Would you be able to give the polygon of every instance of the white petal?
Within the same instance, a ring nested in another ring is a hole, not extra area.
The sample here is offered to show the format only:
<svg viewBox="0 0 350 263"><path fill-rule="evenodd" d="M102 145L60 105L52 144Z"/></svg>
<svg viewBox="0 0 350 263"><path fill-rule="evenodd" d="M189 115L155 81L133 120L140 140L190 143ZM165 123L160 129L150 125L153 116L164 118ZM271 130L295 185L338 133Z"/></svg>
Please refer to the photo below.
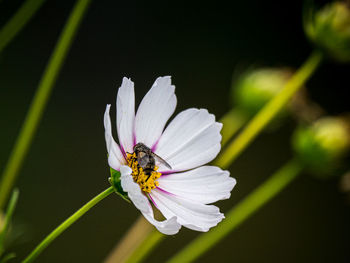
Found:
<svg viewBox="0 0 350 263"><path fill-rule="evenodd" d="M155 82L152 87L145 96L142 101L138 108L135 120L135 127L136 143L141 142L151 148L156 143L160 136L164 128L166 123L175 110L177 101L174 92L175 86L171 85L171 79L168 75L168 77L159 77Z"/></svg>
<svg viewBox="0 0 350 263"><path fill-rule="evenodd" d="M158 180L160 188L177 196L180 196L193 201L205 204L213 203L219 200L228 199L232 190L236 183L235 179L229 176L229 172L221 170L219 167L211 166L204 166L185 172L161 176Z"/></svg>
<svg viewBox="0 0 350 263"><path fill-rule="evenodd" d="M109 166L113 168L114 169L119 171L120 167L125 161L122 153L118 145L114 140L112 135L111 122L109 113L111 105L107 105L104 116L105 137L107 150L108 154L108 160Z"/></svg>
<svg viewBox="0 0 350 263"><path fill-rule="evenodd" d="M157 221L154 217L152 206L150 204L148 199L142 192L138 184L134 182L134 181L131 175L132 170L127 166L123 165L120 167L121 177L121 185L124 191L127 192L130 199L134 204L142 213L146 219L158 229L161 233L169 235L173 235L177 233L182 226L177 222L177 218L173 216L166 220L162 221Z"/></svg>
<svg viewBox="0 0 350 263"><path fill-rule="evenodd" d="M120 169L121 175L121 185L124 191L127 192L129 197L134 204L141 212L146 213L149 211L149 202L147 198L142 192L139 185L135 183L131 175L132 171L130 167L125 165L122 165Z"/></svg>
<svg viewBox="0 0 350 263"><path fill-rule="evenodd" d="M165 130L158 143L155 153L161 157L171 165L173 169L178 171L190 169L203 165L214 159L219 152L221 147L220 143L221 139L220 131L222 127L222 123L215 122L215 116L204 109L197 109L191 108L180 113L174 118ZM168 170L165 166L160 166L160 171Z"/></svg>
<svg viewBox="0 0 350 263"><path fill-rule="evenodd" d="M181 225L177 222L177 218L175 216L170 218L163 221L156 221L158 220L154 219L153 210L149 210L152 212L150 213L143 213L144 217L152 224L162 233L168 235L173 235L178 233L181 227Z"/></svg>
<svg viewBox="0 0 350 263"><path fill-rule="evenodd" d="M157 188L155 188L150 194L156 205L166 218L170 218L176 216L178 223L186 227L194 230L206 232L212 227L218 224L224 217L224 216L215 205L208 205L197 202L192 201L178 196L172 195Z"/></svg>
<svg viewBox="0 0 350 263"><path fill-rule="evenodd" d="M116 103L117 107L117 127L119 142L123 150L127 152L133 152L133 145L134 131L135 107L134 84L131 80L124 77L122 84L118 91L117 99Z"/></svg>

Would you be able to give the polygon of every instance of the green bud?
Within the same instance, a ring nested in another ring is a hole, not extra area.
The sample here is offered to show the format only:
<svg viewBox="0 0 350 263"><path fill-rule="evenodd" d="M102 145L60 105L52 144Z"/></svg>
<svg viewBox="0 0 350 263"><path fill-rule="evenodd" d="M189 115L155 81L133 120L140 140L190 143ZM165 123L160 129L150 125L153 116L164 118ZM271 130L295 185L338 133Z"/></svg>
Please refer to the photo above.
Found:
<svg viewBox="0 0 350 263"><path fill-rule="evenodd" d="M307 36L314 44L332 58L340 62L350 62L350 11L346 3L338 2L334 2L327 5L322 9L316 12L312 11L305 15L304 24L304 29Z"/></svg>
<svg viewBox="0 0 350 263"><path fill-rule="evenodd" d="M263 69L250 70L245 73L234 83L232 91L232 98L234 105L236 105L238 109L250 116L254 116L260 109L282 89L292 74L290 70L286 69L274 68L261 68Z"/></svg>
<svg viewBox="0 0 350 263"><path fill-rule="evenodd" d="M319 177L325 177L331 174L339 165L349 148L350 144L350 139L347 125L342 119L334 117L326 117L320 119L311 125L306 127L304 126L297 129L292 139L294 151L296 152L297 156L313 174Z"/></svg>

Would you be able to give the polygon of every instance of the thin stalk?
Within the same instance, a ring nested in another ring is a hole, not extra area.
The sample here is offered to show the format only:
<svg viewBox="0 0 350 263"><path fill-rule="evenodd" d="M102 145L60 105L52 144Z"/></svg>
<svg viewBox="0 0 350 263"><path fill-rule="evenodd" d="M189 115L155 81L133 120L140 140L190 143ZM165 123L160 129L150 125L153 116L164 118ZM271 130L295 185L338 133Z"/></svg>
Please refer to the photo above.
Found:
<svg viewBox="0 0 350 263"><path fill-rule="evenodd" d="M168 263L183 263L192 262L215 245L222 239L231 232L252 215L256 212L264 205L284 189L288 185L295 180L302 170L302 165L296 160L292 160L269 178L227 213L225 219L219 225L208 232L201 235L193 241L186 247L169 260Z"/></svg>
<svg viewBox="0 0 350 263"><path fill-rule="evenodd" d="M314 51L311 55L301 67L288 81L283 89L261 109L257 115L249 122L245 128L237 137L223 152L217 159L216 165L226 170L229 166L238 156L253 140L259 133L276 115L286 104L292 96L311 76L322 61L322 54L318 51Z"/></svg>
<svg viewBox="0 0 350 263"><path fill-rule="evenodd" d="M22 263L26 263L33 262L47 246L61 234L70 226L93 207L102 200L114 192L114 190L112 186L111 186L92 199L78 210L55 229L32 251L22 262Z"/></svg>
<svg viewBox="0 0 350 263"><path fill-rule="evenodd" d="M19 193L18 189L14 189L11 196L6 212L3 226L0 225L0 258L5 249L5 238L7 234L10 223L16 206L19 194Z"/></svg>
<svg viewBox="0 0 350 263"><path fill-rule="evenodd" d="M3 50L15 37L24 27L30 20L40 8L45 1L46 0L26 0L21 6L15 14L4 26L1 30L0 33L0 54Z"/></svg>
<svg viewBox="0 0 350 263"><path fill-rule="evenodd" d="M32 102L24 122L3 173L0 183L0 211L2 210L4 205L13 186L21 166L30 146L48 100L54 84L74 37L90 2L90 0L79 0L74 7L62 32L49 61Z"/></svg>

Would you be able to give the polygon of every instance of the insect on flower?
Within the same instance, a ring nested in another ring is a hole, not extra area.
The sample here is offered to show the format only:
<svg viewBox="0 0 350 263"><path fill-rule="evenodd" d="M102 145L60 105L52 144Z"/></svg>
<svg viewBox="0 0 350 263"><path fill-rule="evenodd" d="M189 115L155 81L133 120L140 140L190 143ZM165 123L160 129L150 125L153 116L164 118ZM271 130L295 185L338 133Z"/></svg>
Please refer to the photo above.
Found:
<svg viewBox="0 0 350 263"><path fill-rule="evenodd" d="M108 163L111 168L120 172L121 187L135 206L139 209L146 219L162 233L171 235L177 233L182 226L199 231L207 231L212 227L218 224L224 217L217 206L207 204L231 197L230 193L236 183L235 179L231 178L228 171L223 171L218 167L204 165L214 159L220 150L222 124L215 122L215 115L209 114L207 110L191 108L181 112L165 127L169 119L175 110L176 104L175 88L171 83L170 77L159 77L142 100L135 116L135 107L134 84L130 79L124 78L117 96L117 128L119 145L113 140L110 116L109 117L110 105L107 105L104 117L105 135L108 154ZM151 203L167 218L163 222L155 219Z"/></svg>
<svg viewBox="0 0 350 263"><path fill-rule="evenodd" d="M137 157L137 161L139 166L144 170L147 175L150 175L151 172L154 171L155 167L155 159L156 159L161 163L165 165L170 169L172 169L172 168L167 162L157 155L150 150L147 146L142 143L139 143L134 146L134 151Z"/></svg>

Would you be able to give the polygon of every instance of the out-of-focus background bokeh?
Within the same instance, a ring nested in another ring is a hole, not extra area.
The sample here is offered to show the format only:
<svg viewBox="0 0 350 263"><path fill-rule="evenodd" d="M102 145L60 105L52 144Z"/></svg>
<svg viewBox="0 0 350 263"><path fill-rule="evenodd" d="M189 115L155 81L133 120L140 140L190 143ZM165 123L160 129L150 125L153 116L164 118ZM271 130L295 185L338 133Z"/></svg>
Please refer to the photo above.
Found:
<svg viewBox="0 0 350 263"><path fill-rule="evenodd" d="M302 1L277 2L252 0L246 1L188 3L183 1L136 3L132 1L93 1L83 21L60 74L29 153L21 170L17 184L21 195L14 217L15 229L20 235L11 248L21 258L28 254L49 232L83 204L108 186L109 169L107 164L103 123L103 114L107 103L112 103L115 113L115 97L123 76L129 77L135 82L137 103L158 76L171 75L178 99L177 113L189 107L207 108L219 118L232 107L229 98L232 76L254 66L278 66L299 67L313 49L304 36L302 25ZM339 178L319 180L304 173L296 181L200 259L199 262L350 262L350 204L347 195L339 191ZM63 26L75 1L47 1L25 28L0 55L0 169L4 167L41 76ZM139 211L116 195L112 195L94 208L61 236L38 258L37 262L101 262L127 230L139 216ZM260 135L230 168L231 173L238 181L230 199L218 203L225 212L291 158L290 137L297 123L290 118L280 128ZM350 67L326 61L306 85L311 97L332 115L349 111L348 91ZM178 235L168 238L150 255L147 262L162 262L171 256L199 233L183 228ZM0 27L6 22L23 2L16 0L1 0L0 5ZM318 1L314 3L321 6L328 1Z"/></svg>

